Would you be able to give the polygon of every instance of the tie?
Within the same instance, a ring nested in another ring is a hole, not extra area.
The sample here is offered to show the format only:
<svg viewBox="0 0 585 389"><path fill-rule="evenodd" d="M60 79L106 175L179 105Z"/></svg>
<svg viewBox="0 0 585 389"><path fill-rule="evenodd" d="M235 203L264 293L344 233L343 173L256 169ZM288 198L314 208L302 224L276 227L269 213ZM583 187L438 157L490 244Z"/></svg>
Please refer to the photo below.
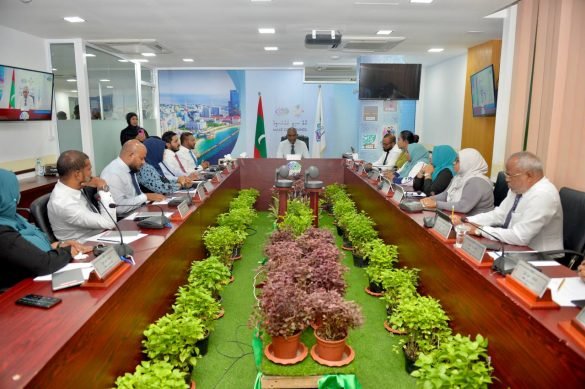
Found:
<svg viewBox="0 0 585 389"><path fill-rule="evenodd" d="M175 153L175 158L177 161L179 165L182 172L186 174L186 171L183 166L178 155L175 152L174 155Z"/></svg>
<svg viewBox="0 0 585 389"><path fill-rule="evenodd" d="M131 179L136 193L134 194L139 195L142 193L137 180L136 173L135 171L130 171Z"/></svg>
<svg viewBox="0 0 585 389"><path fill-rule="evenodd" d="M389 153L389 151L387 151L386 154L385 159L384 157L383 165L386 165L387 160Z"/></svg>
<svg viewBox="0 0 585 389"><path fill-rule="evenodd" d="M192 152L192 151L189 150L189 154L193 160L195 164L195 168L197 168L198 162L197 164L197 159Z"/></svg>
<svg viewBox="0 0 585 389"><path fill-rule="evenodd" d="M294 144L291 144L291 154L295 154Z"/></svg>
<svg viewBox="0 0 585 389"><path fill-rule="evenodd" d="M502 226L502 228L508 228L510 222L512 217L513 212L516 210L518 204L520 199L522 196L521 194L517 194L512 207L507 215L504 223Z"/></svg>

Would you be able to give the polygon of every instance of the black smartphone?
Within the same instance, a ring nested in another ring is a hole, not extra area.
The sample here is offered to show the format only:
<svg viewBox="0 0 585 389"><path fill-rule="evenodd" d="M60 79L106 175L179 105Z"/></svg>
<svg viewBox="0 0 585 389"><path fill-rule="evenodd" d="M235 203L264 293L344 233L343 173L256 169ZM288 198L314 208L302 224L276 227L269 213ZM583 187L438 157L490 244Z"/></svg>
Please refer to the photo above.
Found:
<svg viewBox="0 0 585 389"><path fill-rule="evenodd" d="M59 298L54 297L44 296L33 294L29 294L17 300L15 304L24 305L38 307L48 309L61 302L62 300Z"/></svg>

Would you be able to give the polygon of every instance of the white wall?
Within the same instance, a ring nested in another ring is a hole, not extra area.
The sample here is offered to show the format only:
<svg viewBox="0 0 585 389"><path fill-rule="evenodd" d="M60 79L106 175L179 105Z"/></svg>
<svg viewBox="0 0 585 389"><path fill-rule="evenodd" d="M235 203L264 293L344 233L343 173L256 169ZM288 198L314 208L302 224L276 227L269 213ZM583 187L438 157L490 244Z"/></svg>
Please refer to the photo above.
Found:
<svg viewBox="0 0 585 389"><path fill-rule="evenodd" d="M54 123L50 121L39 121L37 122L0 122L0 165L10 161L32 159L39 157L50 157L58 155L58 144L54 132ZM37 37L8 28L0 25L0 64L42 71L51 71L47 59L45 40ZM34 161L28 168L34 167Z"/></svg>
<svg viewBox="0 0 585 389"><path fill-rule="evenodd" d="M417 120L417 132L421 138L420 142L426 145L438 145L447 144L459 151L461 143L462 131L467 54L463 54L432 66L426 67L422 81L421 100L422 104L418 104L417 109L422 111L422 122Z"/></svg>

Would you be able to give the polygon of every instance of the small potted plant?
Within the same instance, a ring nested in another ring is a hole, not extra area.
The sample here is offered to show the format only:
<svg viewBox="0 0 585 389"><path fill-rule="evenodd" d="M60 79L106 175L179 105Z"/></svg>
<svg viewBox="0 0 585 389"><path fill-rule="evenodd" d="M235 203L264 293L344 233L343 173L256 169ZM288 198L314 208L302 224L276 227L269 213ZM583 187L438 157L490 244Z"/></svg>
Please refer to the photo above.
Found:
<svg viewBox="0 0 585 389"><path fill-rule="evenodd" d="M213 256L201 261L193 261L188 278L189 285L194 288L201 287L209 291L212 296L217 299L221 290L229 283L231 275L229 269L216 257Z"/></svg>
<svg viewBox="0 0 585 389"><path fill-rule="evenodd" d="M187 373L176 368L169 363L164 361L143 361L136 369L134 373L127 373L123 376L117 378L115 384L117 388L122 389L152 388L185 389L190 388L186 382L187 378Z"/></svg>
<svg viewBox="0 0 585 389"><path fill-rule="evenodd" d="M279 226L280 229L289 230L296 236L303 234L306 230L310 228L313 222L313 212L309 206L299 199L296 199L289 201L287 212Z"/></svg>
<svg viewBox="0 0 585 389"><path fill-rule="evenodd" d="M398 247L394 245L388 245L380 239L375 239L363 245L363 255L364 261L368 262L368 266L365 270L369 280L369 285L366 289L366 292L375 296L381 296L383 291L382 280L382 273L386 270L391 270L398 259Z"/></svg>
<svg viewBox="0 0 585 389"><path fill-rule="evenodd" d="M367 262L364 260L363 256L365 248L365 244L377 238L377 233L375 229L373 220L362 211L349 221L347 225L347 229L348 237L352 244L354 261L354 265L358 267L363 267L367 266Z"/></svg>
<svg viewBox="0 0 585 389"><path fill-rule="evenodd" d="M411 269L405 268L397 269L383 270L380 274L380 280L384 293L382 299L387 303L386 307L388 316L391 316L393 310L398 304L402 298L408 298L417 295L417 289L419 278L418 274L419 270L415 268Z"/></svg>
<svg viewBox="0 0 585 389"><path fill-rule="evenodd" d="M245 232L242 240L242 234L241 234L227 226L217 226L215 227L210 227L203 233L203 240L206 248L209 252L211 256L214 256L222 260L223 263L229 266L231 265L231 257L233 253L233 249L237 244L241 244L245 238Z"/></svg>
<svg viewBox="0 0 585 389"><path fill-rule="evenodd" d="M418 369L412 372L412 376L416 377L420 386L436 388L487 388L493 382L491 375L493 371L487 351L488 340L478 334L474 342L469 338L458 334L449 337L441 343L440 347L429 354L421 353L415 364Z"/></svg>

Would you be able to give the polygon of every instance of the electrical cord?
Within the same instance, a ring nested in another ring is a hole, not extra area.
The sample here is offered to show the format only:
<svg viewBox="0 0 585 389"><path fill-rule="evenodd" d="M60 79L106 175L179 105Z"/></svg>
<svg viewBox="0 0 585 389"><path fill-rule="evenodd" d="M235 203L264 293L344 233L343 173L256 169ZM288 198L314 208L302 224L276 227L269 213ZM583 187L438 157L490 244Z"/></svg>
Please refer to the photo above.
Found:
<svg viewBox="0 0 585 389"><path fill-rule="evenodd" d="M217 346L216 351L221 355L229 359L234 359L231 363L226 369L217 382L213 388L218 388L218 387L227 374L232 368L236 363L246 356L253 355L253 351L247 352L243 349L243 345L252 348L251 345L238 340L238 334L241 332L239 331L241 327L246 327L246 324L241 324L236 327L234 335L236 340L229 340L225 343L233 343L237 345L241 353L240 355L232 356L221 352Z"/></svg>

